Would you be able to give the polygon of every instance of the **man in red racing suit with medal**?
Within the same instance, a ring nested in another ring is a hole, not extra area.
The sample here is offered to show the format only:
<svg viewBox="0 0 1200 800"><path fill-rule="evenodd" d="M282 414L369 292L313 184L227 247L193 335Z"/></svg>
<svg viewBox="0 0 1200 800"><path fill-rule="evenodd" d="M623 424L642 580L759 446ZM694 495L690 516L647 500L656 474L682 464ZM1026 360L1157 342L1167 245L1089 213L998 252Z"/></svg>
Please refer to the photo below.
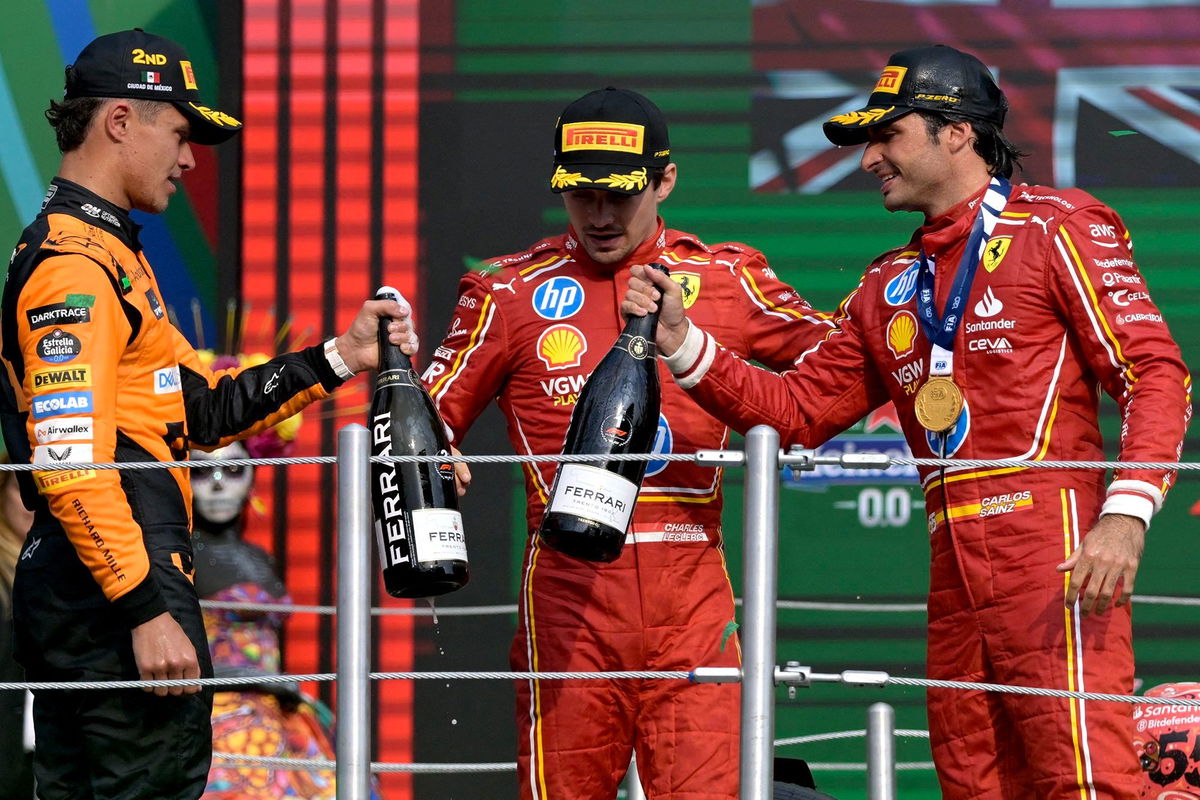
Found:
<svg viewBox="0 0 1200 800"><path fill-rule="evenodd" d="M1122 416L1120 461L1176 462L1190 412L1190 378L1133 259L1130 238L1117 214L1083 191L1008 183L1018 153L1001 132L1007 101L981 62L949 47L932 46L894 53L865 109L827 121L825 134L838 145L866 143L861 166L881 179L886 209L922 211L926 219L909 243L876 258L838 312L835 329L815 348L800 348L792 369L780 375L752 368L684 315L670 285L635 269L624 311L643 314L665 295L658 345L681 386L705 408L738 431L763 423L779 429L785 444L819 445L888 400L893 401L914 455L957 459L1104 460L1097 411L1100 387L1117 401ZM1102 470L962 466L921 469L932 551L927 670L932 679L992 682L1066 690L1131 694L1133 687L1130 598L1147 527L1175 475L1161 469L1123 469L1105 489ZM991 798L1123 798L1136 796L1140 767L1130 747L1132 720L1128 704L931 688L927 694L931 742L944 797L959 800Z"/></svg>
<svg viewBox="0 0 1200 800"><path fill-rule="evenodd" d="M632 266L660 262L668 266L690 309L734 351L780 369L790 364L797 344L814 343L833 328L770 270L761 252L737 243L706 245L692 235L665 228L656 211L676 183L665 122L656 106L637 93L609 88L590 93L567 107L556 126L553 190L562 194L571 224L567 234L542 240L523 252L499 258L463 278L455 317L424 378L457 443L493 397L507 419L509 438L518 454L560 453L575 401L587 377L619 335L623 322L618 307ZM520 593L520 622L511 653L512 668L522 671L678 670L739 663L732 594L725 568L720 528L721 472L682 461L650 462L625 547L615 563L587 562L544 547L534 534L527 541ZM522 798L612 798L635 750L642 783L649 797L737 798L739 697L737 686L693 685L676 681L520 681L518 687L519 783ZM698 408L671 380L664 380L658 451L679 453L724 446L729 429ZM555 463L524 464L530 532L538 528L555 471Z"/></svg>

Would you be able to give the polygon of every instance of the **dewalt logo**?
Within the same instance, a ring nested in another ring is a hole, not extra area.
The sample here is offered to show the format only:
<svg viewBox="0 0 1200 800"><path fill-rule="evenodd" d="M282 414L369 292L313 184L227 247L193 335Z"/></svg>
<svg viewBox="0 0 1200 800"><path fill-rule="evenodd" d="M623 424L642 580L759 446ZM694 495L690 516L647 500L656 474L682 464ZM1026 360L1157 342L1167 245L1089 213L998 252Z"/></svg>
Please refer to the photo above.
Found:
<svg viewBox="0 0 1200 800"><path fill-rule="evenodd" d="M32 370L32 378L34 391L52 387L87 387L92 385L92 379L90 365L81 365L68 368L55 368Z"/></svg>

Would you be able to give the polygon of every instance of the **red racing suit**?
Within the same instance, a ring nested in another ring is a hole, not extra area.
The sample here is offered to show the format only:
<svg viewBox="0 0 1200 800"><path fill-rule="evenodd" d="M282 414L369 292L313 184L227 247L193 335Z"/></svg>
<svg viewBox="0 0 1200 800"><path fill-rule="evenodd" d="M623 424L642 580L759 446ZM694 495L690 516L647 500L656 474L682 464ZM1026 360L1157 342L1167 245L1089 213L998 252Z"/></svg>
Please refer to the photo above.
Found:
<svg viewBox="0 0 1200 800"><path fill-rule="evenodd" d="M574 405L588 375L616 340L624 324L619 311L631 265L662 262L684 287L689 309L732 350L779 368L789 365L799 342L814 342L832 327L827 316L816 313L788 286L777 280L760 252L736 243L707 246L687 233L663 229L661 221L655 234L618 266L592 263L572 233L543 240L524 252L499 258L462 279L456 315L424 378L457 443L493 397L506 417L512 447L520 454L559 454ZM649 463L624 553L612 564L583 561L544 547L534 534L528 538L521 584L519 626L511 653L512 668L523 671L674 670L739 663L732 594L724 562L721 534L721 472L683 461ZM735 798L738 784L738 687L688 684L678 681L518 682L519 775L522 798L612 798L635 749L641 778L650 797ZM703 411L664 372L657 451L678 453L725 446L729 429ZM539 526L556 464L524 464L530 532Z"/></svg>
<svg viewBox="0 0 1200 800"><path fill-rule="evenodd" d="M954 379L967 399L963 414L946 439L947 456L967 459L1104 460L1097 410L1100 387L1117 400L1121 415L1120 460L1169 463L1178 460L1190 411L1190 377L1133 260L1129 237L1118 215L1084 192L1017 184L984 251L954 344ZM921 468L932 548L927 670L930 678L993 682L1074 690L1130 694L1134 686L1130 607L1084 616L1063 602L1069 576L1055 572L1104 511L1151 518L1175 476L1162 470L1120 470L1106 492L1102 470L962 467ZM763 423L780 429L785 442L815 447L890 399L894 402L911 449L918 458L939 456L937 439L918 425L913 398L927 375L930 346L917 320L915 281L919 248L935 258L937 310L942 311L975 216L978 195L919 229L907 245L878 257L840 309L835 330L817 347L800 354L791 370L779 375L750 367L695 326L668 364L700 404L739 431ZM928 694L932 747L945 798L1135 797L1139 767L1129 745L1133 722L1126 704L931 689Z"/></svg>

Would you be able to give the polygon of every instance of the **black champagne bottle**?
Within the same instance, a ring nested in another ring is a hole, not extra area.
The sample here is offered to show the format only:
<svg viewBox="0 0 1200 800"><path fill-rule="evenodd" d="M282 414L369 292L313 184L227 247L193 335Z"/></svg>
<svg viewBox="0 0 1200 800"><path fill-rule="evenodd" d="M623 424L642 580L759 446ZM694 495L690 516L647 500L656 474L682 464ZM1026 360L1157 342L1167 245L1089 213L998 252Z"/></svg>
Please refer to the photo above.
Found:
<svg viewBox="0 0 1200 800"><path fill-rule="evenodd" d="M552 548L588 561L613 562L621 555L647 462L605 460L605 454L650 453L654 443L660 411L660 392L655 340L658 312L630 318L616 342L589 377L579 395L564 442L563 454L599 454L595 463L560 463L538 535ZM667 267L655 263L651 268L667 273Z"/></svg>
<svg viewBox="0 0 1200 800"><path fill-rule="evenodd" d="M461 515L458 509L453 461L434 463L371 463L371 496L375 528L386 592L395 597L433 597L460 589L469 579L468 559ZM380 317L378 330L379 364L369 421L372 456L425 455L450 455L444 424L407 355L388 340L389 317ZM377 292L376 299L397 299L400 293L386 285Z"/></svg>

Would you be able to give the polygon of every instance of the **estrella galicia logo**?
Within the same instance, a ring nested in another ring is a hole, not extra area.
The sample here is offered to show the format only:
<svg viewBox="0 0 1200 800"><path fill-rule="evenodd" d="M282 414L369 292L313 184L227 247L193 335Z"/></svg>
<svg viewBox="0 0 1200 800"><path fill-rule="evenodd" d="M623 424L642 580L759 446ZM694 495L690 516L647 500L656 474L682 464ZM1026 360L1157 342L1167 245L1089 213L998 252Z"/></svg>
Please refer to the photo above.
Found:
<svg viewBox="0 0 1200 800"><path fill-rule="evenodd" d="M544 319L555 320L567 319L577 313L582 307L585 295L582 285L573 278L565 276L556 276L542 284L534 291L532 301L535 312Z"/></svg>
<svg viewBox="0 0 1200 800"><path fill-rule="evenodd" d="M964 398L963 409L957 421L945 434L938 434L927 430L925 433L928 447L935 457L943 456L940 439L944 436L946 440L944 457L950 457L958 451L964 442L969 432L970 426L970 414L968 401Z"/></svg>
<svg viewBox="0 0 1200 800"><path fill-rule="evenodd" d="M665 416L660 414L651 453L656 454L668 454L672 453L673 437L669 423ZM665 460L652 460L647 462L647 469L645 474L647 477L655 475L663 471L670 462Z"/></svg>
<svg viewBox="0 0 1200 800"><path fill-rule="evenodd" d="M919 266L919 262L914 261L910 266L889 281L885 288L885 298L888 304L894 306L906 305L915 296Z"/></svg>
<svg viewBox="0 0 1200 800"><path fill-rule="evenodd" d="M34 397L32 401L32 414L35 420L57 415L79 413L91 413L93 409L93 395L89 390L79 392L62 392L46 394Z"/></svg>
<svg viewBox="0 0 1200 800"><path fill-rule="evenodd" d="M42 337L37 344L37 354L43 361L51 363L62 363L72 360L81 353L82 345L78 338L64 331L60 328L56 328L50 333Z"/></svg>

